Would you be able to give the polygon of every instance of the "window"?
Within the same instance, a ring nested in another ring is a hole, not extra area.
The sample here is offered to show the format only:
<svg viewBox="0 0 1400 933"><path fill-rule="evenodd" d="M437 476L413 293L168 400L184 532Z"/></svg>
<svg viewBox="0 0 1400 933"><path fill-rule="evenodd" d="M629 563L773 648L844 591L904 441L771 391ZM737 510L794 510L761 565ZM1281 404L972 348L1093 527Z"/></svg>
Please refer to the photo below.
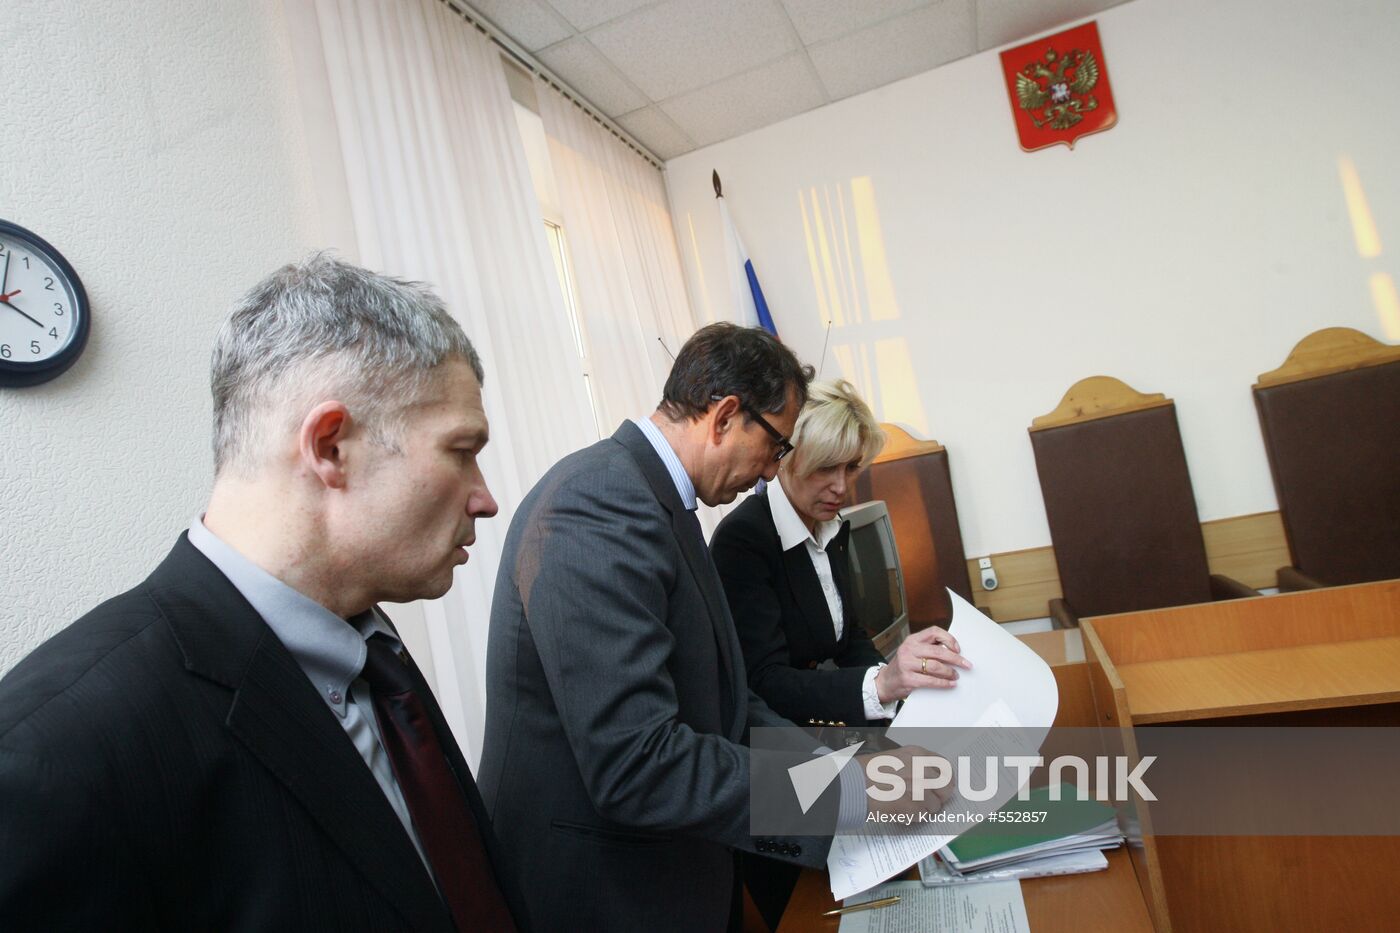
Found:
<svg viewBox="0 0 1400 933"><path fill-rule="evenodd" d="M576 348L579 354L582 364L585 395L588 399L596 433L600 439L604 436L598 417L597 405L594 397L591 366L579 317L563 227L546 219L545 224L547 238L568 313Z"/></svg>
<svg viewBox="0 0 1400 933"><path fill-rule="evenodd" d="M514 63L502 57L515 102L515 113L531 178L544 224L548 245L555 267L577 350L582 363L585 395L588 400L597 436L603 438L586 340L579 314L570 261L549 154L549 147L542 121L535 109L533 86L528 76Z"/></svg>

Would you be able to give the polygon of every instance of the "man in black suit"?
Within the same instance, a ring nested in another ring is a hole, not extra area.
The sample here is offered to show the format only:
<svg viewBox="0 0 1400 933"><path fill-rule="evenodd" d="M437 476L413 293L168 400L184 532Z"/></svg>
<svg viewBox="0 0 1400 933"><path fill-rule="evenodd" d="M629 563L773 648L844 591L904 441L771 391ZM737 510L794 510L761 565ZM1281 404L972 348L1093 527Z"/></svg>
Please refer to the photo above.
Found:
<svg viewBox="0 0 1400 933"><path fill-rule="evenodd" d="M0 927L9 930L512 930L521 913L511 880L493 866L494 841L470 773L439 709L376 602L438 597L447 591L474 538L474 521L497 511L475 459L489 434L481 399L482 364L462 331L428 290L318 255L267 277L234 310L218 336L213 359L215 481L208 507L143 584L104 603L31 653L0 682Z"/></svg>

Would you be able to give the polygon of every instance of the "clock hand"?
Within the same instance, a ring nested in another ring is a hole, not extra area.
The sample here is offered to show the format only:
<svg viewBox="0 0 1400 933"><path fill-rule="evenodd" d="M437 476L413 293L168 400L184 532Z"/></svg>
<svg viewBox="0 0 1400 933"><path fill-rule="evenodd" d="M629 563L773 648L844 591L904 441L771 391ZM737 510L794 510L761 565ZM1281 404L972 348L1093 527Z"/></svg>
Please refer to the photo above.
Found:
<svg viewBox="0 0 1400 933"><path fill-rule="evenodd" d="M6 300L9 296L5 296L5 298L0 298L0 304L3 304L15 311L38 326L43 327L43 324L30 316L26 313Z"/></svg>
<svg viewBox="0 0 1400 933"><path fill-rule="evenodd" d="M5 253L5 262L3 275L3 279L0 279L0 292L3 292L7 284L8 274L8 268L10 261L10 252ZM3 300L7 300L9 295L7 295Z"/></svg>

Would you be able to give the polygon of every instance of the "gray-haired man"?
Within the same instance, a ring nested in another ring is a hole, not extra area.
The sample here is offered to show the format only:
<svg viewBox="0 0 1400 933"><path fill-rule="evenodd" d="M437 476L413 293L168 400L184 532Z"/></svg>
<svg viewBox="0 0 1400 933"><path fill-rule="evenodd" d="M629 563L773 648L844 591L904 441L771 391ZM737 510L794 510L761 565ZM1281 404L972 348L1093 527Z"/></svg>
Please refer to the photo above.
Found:
<svg viewBox="0 0 1400 933"><path fill-rule="evenodd" d="M215 482L208 507L146 582L98 607L30 654L0 685L0 929L438 930L515 928L514 885L493 867L494 842L469 771L436 705L376 602L441 596L474 539L474 521L497 511L475 459L489 436L481 399L482 366L470 342L430 291L321 256L274 272L236 307L218 336L213 358Z"/></svg>

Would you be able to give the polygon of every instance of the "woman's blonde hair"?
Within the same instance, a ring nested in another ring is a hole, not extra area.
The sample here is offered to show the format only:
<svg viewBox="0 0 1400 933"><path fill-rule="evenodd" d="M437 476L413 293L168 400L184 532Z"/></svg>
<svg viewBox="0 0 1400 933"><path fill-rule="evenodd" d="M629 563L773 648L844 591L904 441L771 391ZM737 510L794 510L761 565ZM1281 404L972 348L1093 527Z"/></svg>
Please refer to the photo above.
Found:
<svg viewBox="0 0 1400 933"><path fill-rule="evenodd" d="M798 417L791 440L796 453L788 461L799 461L789 468L805 477L819 469L859 459L862 467L868 466L884 447L886 437L868 405L861 399L852 385L844 379L813 382L809 387L809 398Z"/></svg>

